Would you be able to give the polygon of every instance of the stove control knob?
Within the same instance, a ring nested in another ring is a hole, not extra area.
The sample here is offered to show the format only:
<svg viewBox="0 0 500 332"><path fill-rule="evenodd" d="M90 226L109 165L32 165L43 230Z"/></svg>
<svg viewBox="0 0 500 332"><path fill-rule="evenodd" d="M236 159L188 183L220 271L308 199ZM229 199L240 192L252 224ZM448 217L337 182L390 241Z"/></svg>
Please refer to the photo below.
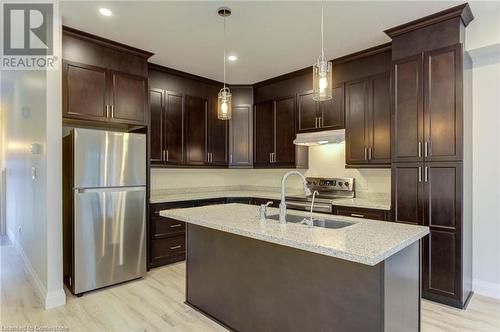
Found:
<svg viewBox="0 0 500 332"><path fill-rule="evenodd" d="M344 182L344 184L347 188L349 186L349 182Z"/></svg>

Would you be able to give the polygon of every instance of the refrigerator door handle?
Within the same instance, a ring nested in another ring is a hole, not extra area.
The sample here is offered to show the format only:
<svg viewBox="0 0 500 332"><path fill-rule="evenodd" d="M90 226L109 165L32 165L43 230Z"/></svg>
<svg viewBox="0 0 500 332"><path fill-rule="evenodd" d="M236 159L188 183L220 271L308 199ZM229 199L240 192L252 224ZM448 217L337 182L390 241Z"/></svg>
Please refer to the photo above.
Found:
<svg viewBox="0 0 500 332"><path fill-rule="evenodd" d="M140 185L142 186L135 186L113 187L97 187L99 188L91 187L80 187L74 188L75 192L80 193L86 193L107 192L128 191L145 191L147 187Z"/></svg>

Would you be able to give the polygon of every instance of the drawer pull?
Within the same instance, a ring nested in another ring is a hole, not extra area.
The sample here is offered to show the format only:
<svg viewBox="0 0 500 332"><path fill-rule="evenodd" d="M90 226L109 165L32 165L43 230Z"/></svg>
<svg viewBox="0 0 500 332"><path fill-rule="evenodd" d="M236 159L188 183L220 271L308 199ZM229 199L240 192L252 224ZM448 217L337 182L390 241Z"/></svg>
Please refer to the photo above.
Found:
<svg viewBox="0 0 500 332"><path fill-rule="evenodd" d="M175 228L184 226L181 224L173 224L175 225L170 225L170 228Z"/></svg>
<svg viewBox="0 0 500 332"><path fill-rule="evenodd" d="M181 245L177 245L177 246L170 247L170 250L173 250L178 249L182 247Z"/></svg>
<svg viewBox="0 0 500 332"><path fill-rule="evenodd" d="M154 211L155 216L156 215L159 215L160 213L160 211Z"/></svg>
<svg viewBox="0 0 500 332"><path fill-rule="evenodd" d="M350 215L351 217L355 217L364 218L365 216L361 214L351 213Z"/></svg>

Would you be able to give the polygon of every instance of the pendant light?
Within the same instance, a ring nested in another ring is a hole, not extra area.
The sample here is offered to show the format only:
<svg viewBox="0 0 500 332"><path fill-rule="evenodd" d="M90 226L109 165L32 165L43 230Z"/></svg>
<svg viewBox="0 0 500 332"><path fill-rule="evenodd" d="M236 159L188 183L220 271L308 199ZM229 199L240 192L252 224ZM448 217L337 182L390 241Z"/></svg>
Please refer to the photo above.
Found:
<svg viewBox="0 0 500 332"><path fill-rule="evenodd" d="M221 7L218 9L218 13L224 20L224 73L224 84L223 88L219 91L218 96L218 108L217 115L218 119L223 120L227 120L231 119L232 111L232 96L230 90L226 85L226 17L231 16L231 9L227 7Z"/></svg>
<svg viewBox="0 0 500 332"><path fill-rule="evenodd" d="M317 62L313 66L313 99L316 101L324 101L332 99L332 63L325 60L324 55L324 35L323 12L323 4L321 10L321 54L318 58Z"/></svg>

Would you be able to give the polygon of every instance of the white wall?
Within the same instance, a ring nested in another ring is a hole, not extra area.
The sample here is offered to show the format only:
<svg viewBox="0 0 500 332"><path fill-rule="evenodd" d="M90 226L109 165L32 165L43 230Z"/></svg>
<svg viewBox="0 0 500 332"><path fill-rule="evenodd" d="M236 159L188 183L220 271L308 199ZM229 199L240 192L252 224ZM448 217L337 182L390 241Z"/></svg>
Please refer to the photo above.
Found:
<svg viewBox="0 0 500 332"><path fill-rule="evenodd" d="M193 188L200 187L247 185L279 188L282 175L290 170L272 169L152 169L151 176L151 189ZM356 191L390 194L390 169L345 169L345 144L335 144L333 145L309 147L309 170L300 170L307 176L330 177L354 177L356 182ZM301 188L300 180L295 177L290 177L288 187L293 188Z"/></svg>
<svg viewBox="0 0 500 332"><path fill-rule="evenodd" d="M45 308L51 308L65 303L65 296L62 279L62 273L61 172L61 96L61 73L60 68L52 71L34 70L2 71L1 76L1 94L3 119L1 130L5 138L5 153L3 157L7 173L7 192L6 213L8 234L20 252L29 273L33 279L35 288ZM54 42L55 54L60 56L61 47L60 28L57 32ZM41 148L39 153L31 153L31 144L39 144ZM56 4L53 18L60 23ZM32 180L33 168L37 176Z"/></svg>
<svg viewBox="0 0 500 332"><path fill-rule="evenodd" d="M390 194L391 186L391 173L390 169L345 169L345 144L330 144L332 145L315 146L309 147L309 168L306 173L306 176L333 177L351 177L355 178L355 186L357 192L365 192Z"/></svg>
<svg viewBox="0 0 500 332"><path fill-rule="evenodd" d="M500 130L500 3L472 2L471 6L473 13L476 17L467 28L466 45L473 59L473 289L477 293L500 298Z"/></svg>

